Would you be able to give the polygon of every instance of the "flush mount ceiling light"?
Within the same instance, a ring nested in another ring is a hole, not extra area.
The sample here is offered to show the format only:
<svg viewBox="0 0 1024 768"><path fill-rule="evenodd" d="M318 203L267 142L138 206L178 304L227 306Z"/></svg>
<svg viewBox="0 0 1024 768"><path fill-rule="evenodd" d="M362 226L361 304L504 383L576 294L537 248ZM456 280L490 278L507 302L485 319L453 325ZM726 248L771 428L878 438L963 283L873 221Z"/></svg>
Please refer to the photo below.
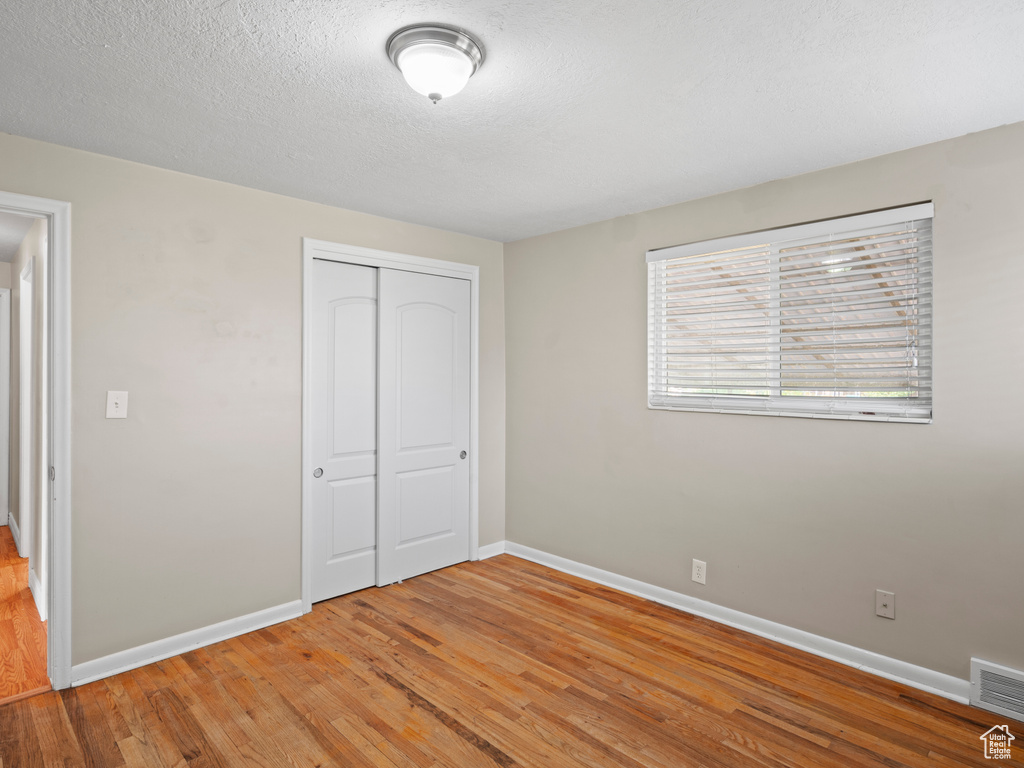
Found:
<svg viewBox="0 0 1024 768"><path fill-rule="evenodd" d="M428 97L436 104L439 100L456 94L462 90L483 62L484 54L482 46L466 33L458 29L436 24L410 26L399 30L389 38L386 48L390 59L402 73L407 83L416 91Z"/></svg>

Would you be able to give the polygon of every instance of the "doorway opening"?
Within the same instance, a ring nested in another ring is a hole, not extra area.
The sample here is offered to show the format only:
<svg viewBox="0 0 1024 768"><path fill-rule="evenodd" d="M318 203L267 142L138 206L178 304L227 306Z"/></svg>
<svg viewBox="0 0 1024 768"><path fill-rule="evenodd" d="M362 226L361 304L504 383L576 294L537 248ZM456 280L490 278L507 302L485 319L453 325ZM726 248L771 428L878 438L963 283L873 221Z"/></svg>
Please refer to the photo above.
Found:
<svg viewBox="0 0 1024 768"><path fill-rule="evenodd" d="M66 203L0 191L0 593L7 610L0 617L0 703L54 688L66 688L70 683L70 309L69 304L70 206Z"/></svg>

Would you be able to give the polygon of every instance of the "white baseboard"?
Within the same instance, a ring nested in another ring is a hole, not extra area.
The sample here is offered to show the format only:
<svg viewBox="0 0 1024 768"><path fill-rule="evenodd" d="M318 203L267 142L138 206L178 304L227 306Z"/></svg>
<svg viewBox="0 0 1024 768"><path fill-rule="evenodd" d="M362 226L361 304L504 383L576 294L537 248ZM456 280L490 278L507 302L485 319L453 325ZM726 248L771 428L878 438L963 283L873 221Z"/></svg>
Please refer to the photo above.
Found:
<svg viewBox="0 0 1024 768"><path fill-rule="evenodd" d="M570 574L773 640L782 644L922 690L942 696L965 704L969 703L970 681L961 679L761 618L727 608L680 593L511 542L504 542L504 552Z"/></svg>
<svg viewBox="0 0 1024 768"><path fill-rule="evenodd" d="M23 558L27 555L22 550L20 529L13 515L10 515L8 521L8 526L10 529L19 557Z"/></svg>
<svg viewBox="0 0 1024 768"><path fill-rule="evenodd" d="M71 672L71 684L76 686L114 675L240 635L270 626L302 615L301 599L291 602L129 649L73 666Z"/></svg>
<svg viewBox="0 0 1024 768"><path fill-rule="evenodd" d="M491 544L482 546L478 548L478 560L482 560L505 553L506 549L506 541L500 541Z"/></svg>
<svg viewBox="0 0 1024 768"><path fill-rule="evenodd" d="M36 571L29 569L29 588L37 609L40 620L45 622L47 618L45 607L45 600L40 599L43 597L41 584Z"/></svg>

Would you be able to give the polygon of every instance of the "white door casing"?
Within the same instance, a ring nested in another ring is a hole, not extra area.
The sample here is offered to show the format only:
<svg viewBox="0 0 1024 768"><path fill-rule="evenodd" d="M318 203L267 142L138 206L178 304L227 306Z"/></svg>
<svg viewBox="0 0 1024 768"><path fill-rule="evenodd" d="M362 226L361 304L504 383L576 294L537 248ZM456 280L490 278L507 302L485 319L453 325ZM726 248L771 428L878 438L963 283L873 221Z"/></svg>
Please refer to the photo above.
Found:
<svg viewBox="0 0 1024 768"><path fill-rule="evenodd" d="M47 380L45 311L42 324L37 323L37 281L43 278L45 271L35 266L36 257L32 257L26 263L20 277L19 310L19 521L25 555L28 559L29 587L41 620L46 621L48 617L49 515L50 504L48 475L41 462L49 462L49 449ZM41 390L42 410L37 404L37 390ZM44 311L46 306L44 283Z"/></svg>
<svg viewBox="0 0 1024 768"><path fill-rule="evenodd" d="M302 487L302 530L301 595L304 612L313 610L312 562L316 551L314 531L315 468L313 441L313 374L314 262L319 260L459 278L470 285L469 343L469 446L467 459L469 479L468 559L478 559L478 498L479 488L478 469L479 379L478 368L479 324L479 268L471 265L304 238L303 243L303 390L302 413L303 424Z"/></svg>
<svg viewBox="0 0 1024 768"><path fill-rule="evenodd" d="M0 526L8 524L10 505L10 478L9 474L10 460L10 382L11 362L10 357L11 301L11 290L3 287L0 291Z"/></svg>
<svg viewBox="0 0 1024 768"><path fill-rule="evenodd" d="M48 483L50 504L46 508L49 516L47 609L47 664L49 678L54 689L59 690L71 686L71 505L72 493L71 470L71 311L70 288L71 246L71 203L0 191L0 211L46 219L48 254L46 289L48 294L46 331L48 338L46 350L49 387L48 456L44 457L53 473Z"/></svg>
<svg viewBox="0 0 1024 768"><path fill-rule="evenodd" d="M469 476L470 286L466 280L382 268L379 272L379 419L377 584L381 586L460 562L469 558Z"/></svg>
<svg viewBox="0 0 1024 768"><path fill-rule="evenodd" d="M376 526L377 269L318 260L314 264L312 445L314 465L313 504L312 598L315 602L376 584Z"/></svg>
<svg viewBox="0 0 1024 768"><path fill-rule="evenodd" d="M34 444L35 428L33 387L34 381L34 345L33 340L34 310L33 259L29 258L20 274L19 293L19 397L18 446L19 488L18 517L20 534L21 556L28 559L30 583L32 574L37 564L34 551L36 534L34 518L35 514L35 455Z"/></svg>

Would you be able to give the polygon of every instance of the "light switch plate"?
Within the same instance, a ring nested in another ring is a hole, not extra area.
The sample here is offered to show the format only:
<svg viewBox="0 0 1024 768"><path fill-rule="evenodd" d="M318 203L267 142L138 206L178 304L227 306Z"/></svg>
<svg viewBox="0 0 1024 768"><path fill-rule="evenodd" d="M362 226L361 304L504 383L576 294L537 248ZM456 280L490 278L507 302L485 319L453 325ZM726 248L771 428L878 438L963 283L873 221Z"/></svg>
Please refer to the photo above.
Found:
<svg viewBox="0 0 1024 768"><path fill-rule="evenodd" d="M876 615L888 619L895 619L895 593L879 589L876 592Z"/></svg>
<svg viewBox="0 0 1024 768"><path fill-rule="evenodd" d="M127 409L128 391L108 391L106 405L106 418L110 419L115 418L127 418Z"/></svg>

